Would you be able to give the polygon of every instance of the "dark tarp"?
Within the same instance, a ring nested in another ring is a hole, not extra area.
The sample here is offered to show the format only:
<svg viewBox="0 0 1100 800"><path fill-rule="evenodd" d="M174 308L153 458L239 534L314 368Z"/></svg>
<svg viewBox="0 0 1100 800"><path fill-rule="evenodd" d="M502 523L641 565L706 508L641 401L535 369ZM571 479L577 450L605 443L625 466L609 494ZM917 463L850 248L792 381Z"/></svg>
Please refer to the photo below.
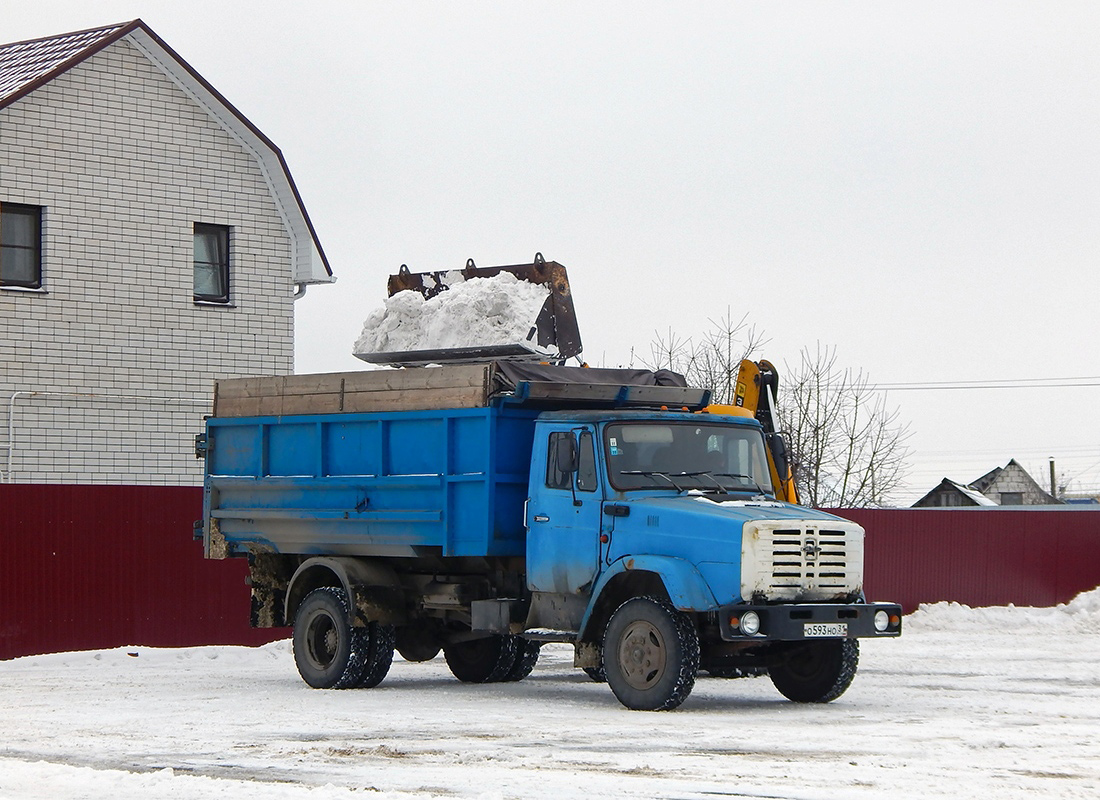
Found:
<svg viewBox="0 0 1100 800"><path fill-rule="evenodd" d="M519 383L523 382L587 384L604 385L687 387L686 379L678 373L665 369L654 371L639 369L592 368L538 364L510 361L499 361L494 364L498 383L504 391L514 390Z"/></svg>

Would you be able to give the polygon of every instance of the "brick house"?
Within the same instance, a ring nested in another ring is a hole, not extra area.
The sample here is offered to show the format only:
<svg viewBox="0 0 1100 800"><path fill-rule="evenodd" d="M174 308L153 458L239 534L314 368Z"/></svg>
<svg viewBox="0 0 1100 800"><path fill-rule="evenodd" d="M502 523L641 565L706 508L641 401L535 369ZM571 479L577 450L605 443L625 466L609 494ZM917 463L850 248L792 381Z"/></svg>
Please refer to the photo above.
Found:
<svg viewBox="0 0 1100 800"><path fill-rule="evenodd" d="M1011 459L1004 467L997 467L970 483L973 488L1001 505L1053 505L1062 504L1059 500L1043 489L1037 482L1015 459Z"/></svg>
<svg viewBox="0 0 1100 800"><path fill-rule="evenodd" d="M193 458L193 437L209 409L213 378L293 372L293 303L309 285L333 281L328 263L280 150L146 25L136 20L127 23L0 46L0 334L7 352L0 366L0 474L7 483L194 485L201 483L201 463Z"/></svg>

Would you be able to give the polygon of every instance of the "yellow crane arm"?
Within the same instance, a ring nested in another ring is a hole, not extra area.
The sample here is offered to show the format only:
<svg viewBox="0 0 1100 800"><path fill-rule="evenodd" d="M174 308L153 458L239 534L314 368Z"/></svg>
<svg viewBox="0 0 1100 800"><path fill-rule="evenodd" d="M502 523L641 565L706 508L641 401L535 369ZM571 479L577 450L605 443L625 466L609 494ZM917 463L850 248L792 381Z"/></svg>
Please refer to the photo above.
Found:
<svg viewBox="0 0 1100 800"><path fill-rule="evenodd" d="M778 499L795 504L799 501L789 457L789 447L779 431L775 414L775 396L778 385L778 376L775 367L766 360L755 362L745 359L740 364L735 386L733 405L713 404L706 409L711 412L756 418L763 426L767 443L767 457L773 485L776 489Z"/></svg>

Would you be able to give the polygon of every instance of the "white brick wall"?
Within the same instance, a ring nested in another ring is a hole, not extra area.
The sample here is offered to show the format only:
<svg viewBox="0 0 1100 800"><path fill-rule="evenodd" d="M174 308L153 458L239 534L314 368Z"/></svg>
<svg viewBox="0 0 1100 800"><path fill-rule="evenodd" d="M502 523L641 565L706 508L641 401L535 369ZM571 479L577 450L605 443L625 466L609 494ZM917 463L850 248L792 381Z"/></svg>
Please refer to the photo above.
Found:
<svg viewBox="0 0 1100 800"><path fill-rule="evenodd" d="M5 352L0 371L0 479L26 483L108 483L186 485L202 483L201 463L193 457L193 435L201 430L215 378L293 372L293 319L291 245L258 165L244 149L128 42L118 42L0 112L0 201L43 206L43 294L0 290L0 336ZM197 221L231 226L231 308L196 306L193 301L192 225Z"/></svg>

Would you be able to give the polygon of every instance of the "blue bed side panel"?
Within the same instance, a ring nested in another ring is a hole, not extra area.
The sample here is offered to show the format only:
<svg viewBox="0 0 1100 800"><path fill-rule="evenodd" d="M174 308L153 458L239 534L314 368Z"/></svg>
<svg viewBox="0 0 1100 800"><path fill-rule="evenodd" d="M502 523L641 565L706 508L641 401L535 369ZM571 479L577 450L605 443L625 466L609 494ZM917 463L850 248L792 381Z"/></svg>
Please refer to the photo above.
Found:
<svg viewBox="0 0 1100 800"><path fill-rule="evenodd" d="M469 409L210 419L206 425L210 447L207 457L207 511L232 547L251 545L286 553L378 554L400 548L429 546L453 556L523 555L525 543L523 505L526 498L536 412L496 407Z"/></svg>

